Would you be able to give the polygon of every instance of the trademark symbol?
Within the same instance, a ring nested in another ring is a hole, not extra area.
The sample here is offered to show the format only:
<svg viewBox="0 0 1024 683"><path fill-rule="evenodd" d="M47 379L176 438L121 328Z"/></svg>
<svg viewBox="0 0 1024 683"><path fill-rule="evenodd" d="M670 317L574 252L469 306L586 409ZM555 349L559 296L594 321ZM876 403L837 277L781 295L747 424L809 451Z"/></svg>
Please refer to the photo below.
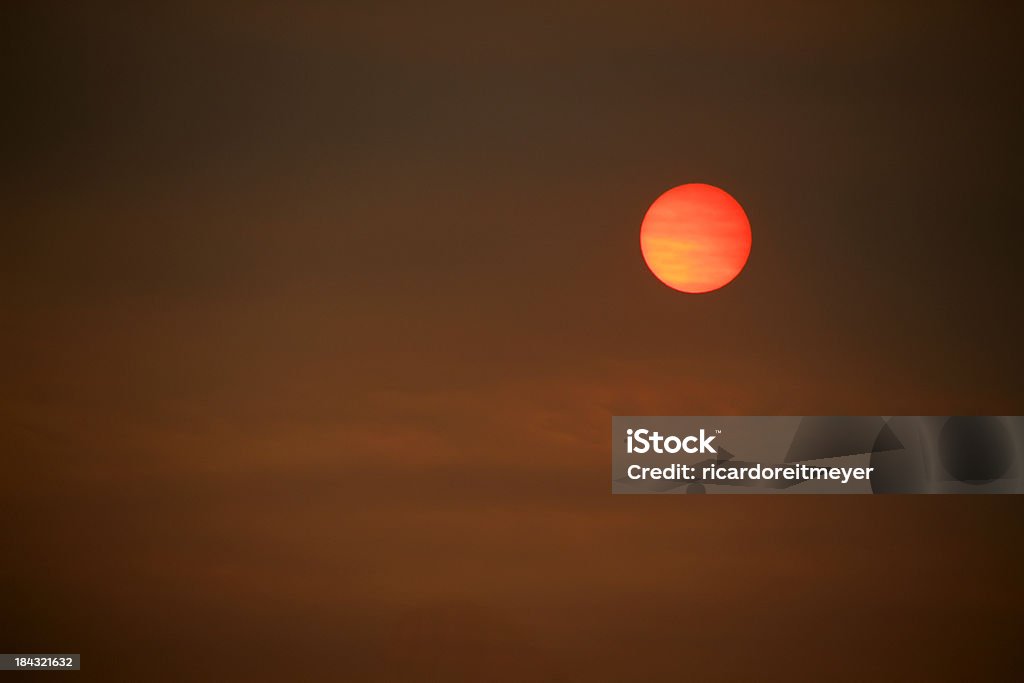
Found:
<svg viewBox="0 0 1024 683"><path fill-rule="evenodd" d="M715 430L717 434L722 434L722 430L718 429Z"/></svg>

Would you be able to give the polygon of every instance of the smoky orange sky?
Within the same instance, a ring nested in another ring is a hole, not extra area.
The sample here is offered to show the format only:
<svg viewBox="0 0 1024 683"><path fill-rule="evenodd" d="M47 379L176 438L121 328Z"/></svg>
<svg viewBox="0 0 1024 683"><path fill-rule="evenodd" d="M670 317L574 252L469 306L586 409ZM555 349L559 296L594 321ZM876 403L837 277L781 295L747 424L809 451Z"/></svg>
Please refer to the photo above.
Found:
<svg viewBox="0 0 1024 683"><path fill-rule="evenodd" d="M611 497L608 438L611 415L1021 414L1021 305L1019 13L1007 4L574 2L537 3L341 3L9 4L5 6L0 346L0 652L81 652L87 680L566 681L1000 679L1021 668L1023 507L1018 497ZM667 187L704 181L739 197L754 229L754 253L737 281L706 296L680 295L650 275L637 240L645 210Z"/></svg>

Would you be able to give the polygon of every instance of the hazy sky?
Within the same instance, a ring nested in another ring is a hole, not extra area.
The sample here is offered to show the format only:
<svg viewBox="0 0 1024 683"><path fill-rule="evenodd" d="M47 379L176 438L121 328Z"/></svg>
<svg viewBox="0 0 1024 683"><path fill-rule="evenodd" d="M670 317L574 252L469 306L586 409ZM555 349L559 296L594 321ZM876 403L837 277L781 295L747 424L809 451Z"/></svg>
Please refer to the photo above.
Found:
<svg viewBox="0 0 1024 683"><path fill-rule="evenodd" d="M626 679L821 677L815 665L850 666L828 677L977 675L1020 666L1022 504L1015 499L610 497L608 477L611 414L1021 414L1021 311L1019 11L974 3L550 2L539 3L178 3L164 8L36 3L3 9L2 234L0 245L0 441L3 445L0 651L82 652L86 669L120 678L196 676L277 675L296 664L306 677L443 680ZM666 189L688 181L720 185L744 205L753 229L753 252L738 280L711 295L672 292L645 270L638 232L646 207ZM237 671L214 659L214 647L232 654Z"/></svg>

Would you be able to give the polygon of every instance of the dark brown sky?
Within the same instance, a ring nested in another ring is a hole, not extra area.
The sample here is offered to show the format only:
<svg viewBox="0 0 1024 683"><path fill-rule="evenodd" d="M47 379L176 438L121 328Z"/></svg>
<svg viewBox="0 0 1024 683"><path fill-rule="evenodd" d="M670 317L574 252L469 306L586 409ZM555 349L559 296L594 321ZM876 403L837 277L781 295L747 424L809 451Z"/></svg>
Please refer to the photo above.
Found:
<svg viewBox="0 0 1024 683"><path fill-rule="evenodd" d="M302 678L365 680L662 680L752 677L839 678L995 675L1021 664L1018 643L1024 607L1021 504L1013 498L612 498L607 490L611 414L1021 414L1021 164L1020 12L999 3L546 2L540 3L181 3L161 9L28 3L3 9L0 289L1 586L0 651L78 651L98 680L275 677L296 664ZM753 224L753 254L740 278L713 295L684 296L649 275L639 254L638 226L651 200L684 181L721 185L742 203Z"/></svg>

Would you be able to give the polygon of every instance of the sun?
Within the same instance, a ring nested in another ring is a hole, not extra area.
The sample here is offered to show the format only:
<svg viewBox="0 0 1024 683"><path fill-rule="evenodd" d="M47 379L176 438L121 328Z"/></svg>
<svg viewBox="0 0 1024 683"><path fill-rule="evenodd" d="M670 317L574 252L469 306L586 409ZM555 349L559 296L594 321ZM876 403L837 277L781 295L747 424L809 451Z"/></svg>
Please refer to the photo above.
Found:
<svg viewBox="0 0 1024 683"><path fill-rule="evenodd" d="M725 191L707 184L693 183L676 186L658 197L648 210L641 225L640 238L642 255L651 272L666 285L678 291L696 294L717 290L735 279L745 266L750 253L752 240L750 223L741 205Z"/></svg>

